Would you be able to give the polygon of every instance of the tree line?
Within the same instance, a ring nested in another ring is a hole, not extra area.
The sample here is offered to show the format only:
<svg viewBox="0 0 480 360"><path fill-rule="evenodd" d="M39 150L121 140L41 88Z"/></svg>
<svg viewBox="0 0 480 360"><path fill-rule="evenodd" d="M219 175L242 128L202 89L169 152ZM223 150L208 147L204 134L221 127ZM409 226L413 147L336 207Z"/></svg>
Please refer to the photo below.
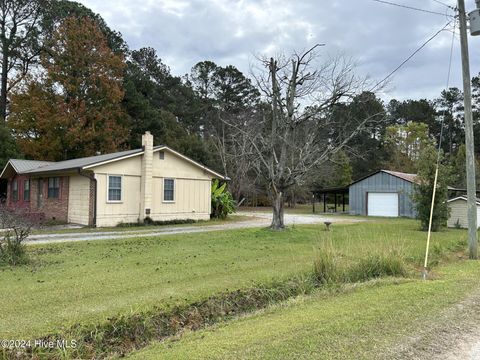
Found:
<svg viewBox="0 0 480 360"><path fill-rule="evenodd" d="M463 93L457 88L446 89L435 99L382 101L365 78L359 77L351 63L339 56L317 63L320 47L315 46L306 51L272 58L258 58L258 65L263 70L247 76L232 65L220 66L208 60L193 64L190 74L175 76L153 48L130 49L119 33L109 28L102 18L81 4L64 0L0 0L0 47L2 64L0 90L0 166L4 165L9 158L18 157L56 161L140 147L142 134L148 129L154 136L156 144L165 144L230 177L229 188L237 202L244 198L270 203L308 199L312 188L347 185L351 181L381 168L417 173L422 151L438 145L442 119L444 124L442 147L445 162L456 169L452 185L464 187ZM480 155L480 76L473 78L476 153Z"/></svg>

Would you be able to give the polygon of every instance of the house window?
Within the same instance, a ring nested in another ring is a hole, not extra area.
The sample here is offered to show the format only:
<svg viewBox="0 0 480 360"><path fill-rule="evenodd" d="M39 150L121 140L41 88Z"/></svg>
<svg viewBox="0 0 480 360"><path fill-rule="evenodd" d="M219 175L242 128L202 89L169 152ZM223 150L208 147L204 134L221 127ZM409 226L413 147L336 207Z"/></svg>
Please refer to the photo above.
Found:
<svg viewBox="0 0 480 360"><path fill-rule="evenodd" d="M30 180L24 180L24 182L23 197L24 201L30 201Z"/></svg>
<svg viewBox="0 0 480 360"><path fill-rule="evenodd" d="M12 200L14 201L18 201L18 183L17 179L16 179L12 181L12 193L11 191L12 196Z"/></svg>
<svg viewBox="0 0 480 360"><path fill-rule="evenodd" d="M109 176L108 179L109 179L108 184L108 201L111 202L120 202L122 199L122 177L120 176Z"/></svg>
<svg viewBox="0 0 480 360"><path fill-rule="evenodd" d="M165 156L165 155L164 151L159 151L159 158L160 160L164 160Z"/></svg>
<svg viewBox="0 0 480 360"><path fill-rule="evenodd" d="M175 180L173 179L164 179L164 201L173 202L174 200L174 196Z"/></svg>
<svg viewBox="0 0 480 360"><path fill-rule="evenodd" d="M48 198L59 198L60 190L60 178L58 177L51 177L49 178L48 179Z"/></svg>

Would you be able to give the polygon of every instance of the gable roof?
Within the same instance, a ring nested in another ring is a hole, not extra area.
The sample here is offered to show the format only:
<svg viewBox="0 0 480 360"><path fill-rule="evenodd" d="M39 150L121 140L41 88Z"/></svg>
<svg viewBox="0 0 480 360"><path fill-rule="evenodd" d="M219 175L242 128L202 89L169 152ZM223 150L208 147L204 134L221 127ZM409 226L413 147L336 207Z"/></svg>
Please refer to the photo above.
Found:
<svg viewBox="0 0 480 360"><path fill-rule="evenodd" d="M130 150L94 156L55 162L24 160L11 159L0 175L0 179L2 177L8 165L11 164L15 171L20 174L45 174L58 172L84 170L116 161L143 154L145 150L141 149L133 149L135 150ZM171 152L194 165L201 168L205 171L221 179L230 180L229 178L208 168L207 167L164 145L154 147L154 152L162 150L166 150ZM12 163L19 164L16 168Z"/></svg>
<svg viewBox="0 0 480 360"><path fill-rule="evenodd" d="M377 174L381 172L383 172L401 179L411 183L416 183L417 174L406 173L388 170L385 170L381 169L383 170L378 170L357 180L353 182L348 186L350 186L368 178Z"/></svg>
<svg viewBox="0 0 480 360"><path fill-rule="evenodd" d="M447 200L447 204L448 203L455 201L461 200L462 201L466 201L464 202L468 201L468 200L467 196L461 196L451 199ZM476 204L479 205L480 205L480 199L478 198L476 198Z"/></svg>
<svg viewBox="0 0 480 360"><path fill-rule="evenodd" d="M53 162L45 166L38 167L25 172L29 174L37 174L49 172L67 171L68 170L82 169L87 166L111 160L117 160L125 158L134 155L143 154L143 149L136 149L134 150L130 150L113 153L109 154L105 154L62 161L57 162Z"/></svg>
<svg viewBox="0 0 480 360"><path fill-rule="evenodd" d="M10 159L5 166L3 170L0 174L0 178L2 178L9 166L12 167L15 172L19 174L23 174L29 171L43 166L48 166L46 165L52 164L52 162L46 161L26 160L22 159Z"/></svg>

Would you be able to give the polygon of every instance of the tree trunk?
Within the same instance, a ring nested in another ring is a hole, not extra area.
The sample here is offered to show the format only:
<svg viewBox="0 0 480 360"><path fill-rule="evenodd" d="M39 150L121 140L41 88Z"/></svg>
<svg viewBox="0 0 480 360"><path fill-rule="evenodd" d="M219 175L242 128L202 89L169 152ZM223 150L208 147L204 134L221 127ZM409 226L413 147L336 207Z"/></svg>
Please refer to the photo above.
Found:
<svg viewBox="0 0 480 360"><path fill-rule="evenodd" d="M284 196L282 191L278 192L275 192L272 196L272 205L273 215L272 222L270 228L274 230L283 230L285 226L284 225Z"/></svg>
<svg viewBox="0 0 480 360"><path fill-rule="evenodd" d="M4 48L4 52L2 55L2 66L0 84L0 117L2 121L2 125L6 123L7 105L7 93L8 71L8 50Z"/></svg>

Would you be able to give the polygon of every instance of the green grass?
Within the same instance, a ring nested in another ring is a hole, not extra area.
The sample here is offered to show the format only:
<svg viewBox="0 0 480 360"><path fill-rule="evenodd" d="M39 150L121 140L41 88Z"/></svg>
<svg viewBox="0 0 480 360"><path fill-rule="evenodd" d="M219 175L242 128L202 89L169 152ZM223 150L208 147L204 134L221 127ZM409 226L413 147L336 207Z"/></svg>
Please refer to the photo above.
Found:
<svg viewBox="0 0 480 360"><path fill-rule="evenodd" d="M409 281L383 280L358 285L349 291L347 286L341 294L321 291L311 296L298 298L285 304L274 306L263 311L196 332L188 332L180 339L171 339L164 342L155 344L131 355L132 359L287 359L295 358L314 359L359 359L388 358L389 351L408 336L415 336L419 329L427 327L435 321L439 313L461 300L474 288L480 286L480 268L477 262L463 261L459 263L453 263L440 268L441 280L429 281L413 280Z"/></svg>
<svg viewBox="0 0 480 360"><path fill-rule="evenodd" d="M297 226L281 233L260 229L235 230L209 233L175 235L150 238L41 245L32 245L29 249L33 261L33 265L16 268L0 268L0 301L2 308L0 315L0 338L14 338L37 337L57 331L76 323L90 324L100 322L110 316L147 310L153 306L175 306L193 302L219 292L252 286L252 282L266 283L274 279L281 279L312 270L316 248L323 242L329 241L337 245L341 251L342 261L354 260L374 249L399 245L409 261L418 262L422 260L426 234L417 230L418 224L413 221L400 219L381 222L368 222L349 225L334 225L331 232L323 231L324 226ZM437 254L453 248L466 239L466 232L461 230L450 230L433 235L433 244L439 244Z"/></svg>

